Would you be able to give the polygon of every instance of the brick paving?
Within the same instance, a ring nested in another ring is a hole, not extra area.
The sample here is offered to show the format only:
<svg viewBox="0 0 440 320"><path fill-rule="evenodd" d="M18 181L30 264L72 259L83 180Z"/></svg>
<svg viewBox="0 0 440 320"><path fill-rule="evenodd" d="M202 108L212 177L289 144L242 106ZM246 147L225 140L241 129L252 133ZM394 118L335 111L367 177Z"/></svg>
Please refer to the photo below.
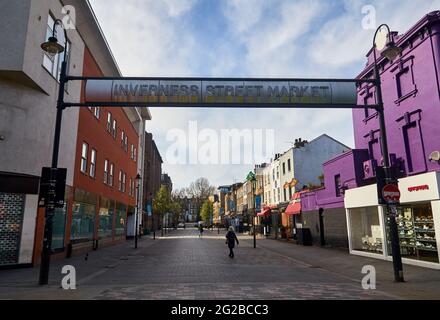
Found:
<svg viewBox="0 0 440 320"><path fill-rule="evenodd" d="M90 252L87 261L82 255L52 263L50 285L45 287L36 286L39 268L0 271L0 299L144 299L153 300L172 299L201 300L222 299L226 300L271 299L391 299L408 298L416 290L401 292L390 285L386 286L378 285L378 290L363 290L360 282L363 276L360 272L362 264L371 263L370 259L355 257L338 251L311 247L303 247L272 240L258 240L257 249L252 248L252 237L239 235L240 244L236 249L236 256L233 260L228 257L228 250L224 240L224 230L220 235L215 231L206 231L200 240L196 229L176 230L154 240L149 237L143 237L139 242L139 247L136 251L131 240L119 245ZM74 265L77 271L77 289L68 291L60 288L61 278L60 270L64 264ZM390 266L389 262L377 261L382 268ZM417 268L418 273L423 274L425 269ZM440 281L435 280L432 286L438 285ZM353 265L352 270L346 265Z"/></svg>

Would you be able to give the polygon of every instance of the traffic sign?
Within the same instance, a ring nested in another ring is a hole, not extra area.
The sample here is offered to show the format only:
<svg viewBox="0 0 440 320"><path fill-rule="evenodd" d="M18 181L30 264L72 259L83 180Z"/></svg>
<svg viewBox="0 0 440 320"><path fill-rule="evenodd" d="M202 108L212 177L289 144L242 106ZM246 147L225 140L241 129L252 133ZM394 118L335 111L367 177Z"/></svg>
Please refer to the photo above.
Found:
<svg viewBox="0 0 440 320"><path fill-rule="evenodd" d="M388 203L399 203L400 197L400 192L398 186L394 184L388 184L384 186L382 190L382 196L384 200Z"/></svg>

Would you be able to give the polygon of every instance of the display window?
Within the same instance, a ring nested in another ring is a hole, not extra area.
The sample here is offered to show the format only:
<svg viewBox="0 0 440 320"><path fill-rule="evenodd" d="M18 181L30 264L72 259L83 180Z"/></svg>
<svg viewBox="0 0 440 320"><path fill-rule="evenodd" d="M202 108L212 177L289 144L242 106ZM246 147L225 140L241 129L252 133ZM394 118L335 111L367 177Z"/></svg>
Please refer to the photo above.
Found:
<svg viewBox="0 0 440 320"><path fill-rule="evenodd" d="M93 239L95 222L95 212L96 208L95 205L75 202L73 206L72 218L71 231L71 239L73 243L89 241Z"/></svg>
<svg viewBox="0 0 440 320"><path fill-rule="evenodd" d="M110 200L101 197L99 213L99 217L98 236L101 238L112 237L113 233L113 228L114 206L114 202Z"/></svg>
<svg viewBox="0 0 440 320"><path fill-rule="evenodd" d="M127 206L123 204L117 203L116 205L115 224L115 235L119 236L125 234L126 221L127 217Z"/></svg>
<svg viewBox="0 0 440 320"><path fill-rule="evenodd" d="M397 208L397 213L396 220L398 227L401 257L437 263L439 262L436 235L431 204L429 202L417 204L402 205ZM391 244L389 240L387 242L389 255L391 255ZM387 233L389 234L388 224L387 222Z"/></svg>
<svg viewBox="0 0 440 320"><path fill-rule="evenodd" d="M377 206L371 207L354 208L349 210L350 231L351 229L350 237L352 250L368 252L379 254L383 254L383 235Z"/></svg>

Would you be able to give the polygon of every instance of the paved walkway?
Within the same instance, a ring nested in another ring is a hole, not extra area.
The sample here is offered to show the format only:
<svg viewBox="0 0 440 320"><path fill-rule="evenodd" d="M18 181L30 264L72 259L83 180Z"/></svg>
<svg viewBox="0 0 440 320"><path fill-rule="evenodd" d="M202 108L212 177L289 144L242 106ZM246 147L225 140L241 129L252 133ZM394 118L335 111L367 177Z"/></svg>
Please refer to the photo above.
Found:
<svg viewBox="0 0 440 320"><path fill-rule="evenodd" d="M215 231L206 230L200 240L197 229L175 230L162 237L156 233L156 241L149 237L144 237L140 240L138 250L133 249L133 241L128 241L123 244L90 252L86 260L84 255L53 262L51 268L50 285L42 287L37 285L39 268L8 270L0 271L0 299L234 299L390 299L413 298L440 298L440 272L417 267L405 267L407 283L393 283L392 278L392 266L389 262L353 256L339 250L300 246L275 240L259 239L255 250L251 236L239 236L240 244L236 249L236 259L229 259L223 231L219 234ZM375 265L377 272L377 290L363 290L361 284L361 267L366 264ZM61 269L66 263L75 266L77 273L77 290L64 290L60 287L62 276Z"/></svg>

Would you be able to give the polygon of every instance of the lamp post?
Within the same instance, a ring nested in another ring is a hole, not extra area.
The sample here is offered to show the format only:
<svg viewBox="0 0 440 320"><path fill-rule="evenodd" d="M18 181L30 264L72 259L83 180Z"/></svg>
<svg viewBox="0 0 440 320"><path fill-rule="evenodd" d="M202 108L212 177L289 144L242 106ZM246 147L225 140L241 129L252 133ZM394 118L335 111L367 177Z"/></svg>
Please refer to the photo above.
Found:
<svg viewBox="0 0 440 320"><path fill-rule="evenodd" d="M379 31L384 27L387 29L387 41L381 52L381 55L391 61L395 59L400 53L402 49L396 46L392 38L389 26L385 24L381 24L377 29L374 35L373 42L374 72L376 91L377 105L377 109L379 121L381 141L381 146L383 157L383 165L386 183L395 183L395 178L390 167L386 129L385 125L384 108L379 70L377 63L376 50L377 49L376 40ZM390 215L390 206L386 203L386 213L389 219L390 238L391 242L393 262L394 272L394 277L396 282L404 282L402 260L400 250L398 231L395 215L395 205L391 209L392 213Z"/></svg>
<svg viewBox="0 0 440 320"><path fill-rule="evenodd" d="M138 245L138 233L139 225L138 221L139 209L139 200L140 194L139 196L140 189L140 185L141 177L139 173L138 173L135 179L136 181L137 187L137 194L136 207L135 226L135 249L137 249Z"/></svg>
<svg viewBox="0 0 440 320"><path fill-rule="evenodd" d="M256 210L256 199L255 195L256 189L256 177L254 173L250 171L246 179L251 182L252 186L253 206L254 206L253 223L252 222L253 230L253 247L256 248L256 230L255 226Z"/></svg>
<svg viewBox="0 0 440 320"><path fill-rule="evenodd" d="M154 219L153 204L153 195L150 191L150 199L149 199L151 206L151 218L153 233L153 240L155 240L155 235L156 237L155 231L156 231L154 223Z"/></svg>
<svg viewBox="0 0 440 320"><path fill-rule="evenodd" d="M58 165L58 160L62 117L62 113L65 107L64 102L64 97L65 85L67 82L67 33L61 20L59 19L54 20L52 37L49 37L48 41L42 44L41 47L52 59L58 54L64 52L64 55L61 67L57 105L56 120L53 147L51 169L51 175L50 180L54 182L54 172ZM55 210L54 201L55 197L56 184L52 182L49 186L45 211L45 220L43 246L41 256L41 261L39 279L39 284L44 285L48 284L49 277L50 259L52 242L53 226L53 218ZM64 47L58 43L58 39L56 37L56 27L58 24L63 27L65 44Z"/></svg>

